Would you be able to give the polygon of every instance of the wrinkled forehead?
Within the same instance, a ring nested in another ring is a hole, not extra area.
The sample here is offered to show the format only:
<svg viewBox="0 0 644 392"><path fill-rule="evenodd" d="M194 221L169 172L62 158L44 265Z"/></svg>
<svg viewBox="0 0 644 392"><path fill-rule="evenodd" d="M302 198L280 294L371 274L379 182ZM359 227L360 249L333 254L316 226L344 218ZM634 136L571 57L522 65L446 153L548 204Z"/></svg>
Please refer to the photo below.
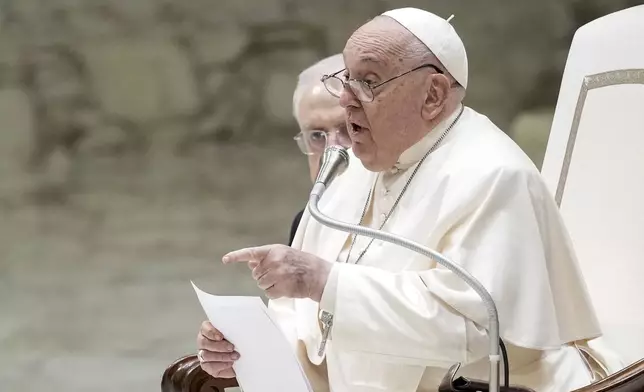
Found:
<svg viewBox="0 0 644 392"><path fill-rule="evenodd" d="M343 52L345 64L350 71L365 69L371 69L375 72L390 71L398 68L405 60L407 53L407 44L410 38L410 33L396 21L386 16L379 16L364 25L354 32L348 40Z"/></svg>

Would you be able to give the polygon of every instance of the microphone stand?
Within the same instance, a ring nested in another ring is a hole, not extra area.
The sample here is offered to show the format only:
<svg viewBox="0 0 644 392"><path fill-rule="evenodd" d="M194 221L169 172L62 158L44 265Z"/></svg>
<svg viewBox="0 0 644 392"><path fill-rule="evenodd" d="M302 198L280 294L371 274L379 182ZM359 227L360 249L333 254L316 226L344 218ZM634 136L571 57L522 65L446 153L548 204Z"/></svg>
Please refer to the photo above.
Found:
<svg viewBox="0 0 644 392"><path fill-rule="evenodd" d="M318 202L332 179L346 169L348 165L348 154L345 149L337 146L330 146L324 152L323 163L310 195L308 206L309 211L314 219L324 225L334 229L368 237L391 243L426 256L453 272L469 285L481 298L488 312L489 326L488 332L489 338L489 359L490 363L489 376L489 392L500 392L499 322L497 309L493 299L490 294L481 283L464 269L442 255L420 244L391 233L342 222L326 216L319 211Z"/></svg>

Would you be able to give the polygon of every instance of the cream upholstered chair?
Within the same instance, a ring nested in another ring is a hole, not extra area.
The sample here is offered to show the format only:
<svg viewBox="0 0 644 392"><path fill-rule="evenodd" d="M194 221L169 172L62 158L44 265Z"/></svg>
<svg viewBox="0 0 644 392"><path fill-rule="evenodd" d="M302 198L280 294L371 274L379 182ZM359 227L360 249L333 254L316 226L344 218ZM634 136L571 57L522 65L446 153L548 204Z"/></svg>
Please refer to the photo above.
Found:
<svg viewBox="0 0 644 392"><path fill-rule="evenodd" d="M626 366L605 379L573 392L644 392L644 5L602 17L580 28L575 35L567 62L542 171L558 202L571 235L605 335L598 340L616 350ZM237 385L235 380L214 379L201 370L196 355L179 358L165 370L162 380L162 392L220 392Z"/></svg>
<svg viewBox="0 0 644 392"><path fill-rule="evenodd" d="M644 4L604 16L585 25L576 32L568 57L542 168L542 173L554 195L569 231L604 334L594 342L614 350L626 366L639 362L641 383L639 390L644 390L644 367L641 361L644 356L644 148L644 32Z"/></svg>
<svg viewBox="0 0 644 392"><path fill-rule="evenodd" d="M603 339L629 364L644 357L644 5L611 14L591 22L579 29L574 38L565 69L543 165L542 172L558 203L578 256L580 264L605 335Z"/></svg>

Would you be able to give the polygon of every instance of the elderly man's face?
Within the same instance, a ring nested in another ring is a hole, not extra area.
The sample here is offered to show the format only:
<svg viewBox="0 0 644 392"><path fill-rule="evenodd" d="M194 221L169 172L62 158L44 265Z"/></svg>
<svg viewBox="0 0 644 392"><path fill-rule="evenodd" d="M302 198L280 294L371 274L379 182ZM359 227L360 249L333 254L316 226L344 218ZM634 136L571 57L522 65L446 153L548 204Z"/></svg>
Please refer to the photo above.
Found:
<svg viewBox="0 0 644 392"><path fill-rule="evenodd" d="M351 90L345 88L340 98L340 104L345 108L349 132L352 142L353 151L367 169L374 171L381 171L392 167L403 152L423 137L426 132L427 112L423 113L423 105L432 98L429 94L432 78L428 76L432 71L426 68L408 74L385 84L373 90L374 98L372 102L361 102ZM409 38L409 33L394 21L388 18L376 18L356 31L348 41L344 51L346 70L340 77L362 80L371 85L376 85L420 65L409 60L404 55Z"/></svg>
<svg viewBox="0 0 644 392"><path fill-rule="evenodd" d="M351 146L347 132L347 128L345 118L345 112L339 104L338 98L331 96L321 83L305 92L300 101L298 109L298 121L303 137L307 138L309 149L312 154L308 156L308 161L311 179L315 181L320 167L320 160L326 146L335 145L341 145L347 148Z"/></svg>

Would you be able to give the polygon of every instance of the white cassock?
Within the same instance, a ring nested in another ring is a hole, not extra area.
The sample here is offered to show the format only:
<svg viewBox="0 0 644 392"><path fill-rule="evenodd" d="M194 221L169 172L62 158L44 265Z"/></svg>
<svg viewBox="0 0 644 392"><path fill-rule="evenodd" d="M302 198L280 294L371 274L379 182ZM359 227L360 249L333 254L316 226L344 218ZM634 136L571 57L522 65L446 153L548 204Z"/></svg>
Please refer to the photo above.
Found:
<svg viewBox="0 0 644 392"><path fill-rule="evenodd" d="M500 318L500 335L508 348L512 384L524 385L540 392L566 392L591 383L604 362L602 353L586 344L601 333L559 211L537 168L513 141L484 116L466 107L461 117L437 149L423 163L383 230L390 231L436 250L471 272L488 290L496 302ZM374 241L357 265L353 261L371 239L359 236L346 264L351 235L321 225L305 212L292 246L335 263L320 304L310 300L278 299L268 305L300 356L301 361L316 391L436 391L449 366L461 361L460 375L488 380L487 311L477 294L453 273L428 258L389 243ZM420 159L458 114L458 110L402 156L394 169L379 174L367 171L353 154L346 172L335 179L320 201L320 211L338 220L358 224L368 196L374 186L374 196L365 223L378 228ZM334 322L324 355L317 356L321 339L320 308L333 313ZM592 357L582 356L582 350Z"/></svg>

